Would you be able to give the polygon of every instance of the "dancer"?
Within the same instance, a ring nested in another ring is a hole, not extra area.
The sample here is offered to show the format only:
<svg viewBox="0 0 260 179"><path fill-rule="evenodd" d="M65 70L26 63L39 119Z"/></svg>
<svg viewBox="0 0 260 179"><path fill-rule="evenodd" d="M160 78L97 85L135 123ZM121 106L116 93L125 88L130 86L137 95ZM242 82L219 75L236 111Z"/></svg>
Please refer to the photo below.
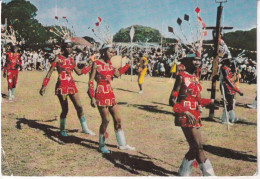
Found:
<svg viewBox="0 0 260 179"><path fill-rule="evenodd" d="M10 48L10 51L6 52L6 64L5 62L3 77L6 78L6 76L7 76L8 88L8 100L10 101L14 99L15 98L14 93L17 84L18 76L18 69L19 65L21 68L21 56L19 52L18 54L19 47L15 45L11 44L9 44ZM7 75L5 74L7 73Z"/></svg>
<svg viewBox="0 0 260 179"><path fill-rule="evenodd" d="M236 117L234 109L235 105L235 101L234 98L236 93L239 93L241 97L244 94L237 88L235 84L232 80L232 77L233 75L230 68L231 64L231 58L227 56L229 55L224 55L222 62L224 64L221 66L220 75L220 80L222 83L220 84L222 84L220 88L224 87L225 98L227 102L227 111L229 116L228 117L229 121L233 123L238 121L239 119ZM222 123L226 123L226 113L224 109L223 110L221 119L222 121Z"/></svg>
<svg viewBox="0 0 260 179"><path fill-rule="evenodd" d="M111 86L111 82L114 76L118 77L126 72L129 67L129 63L119 69L115 69L110 61L114 54L114 50L112 47L112 44L104 45L100 51L100 59L93 62L92 69L90 77L89 84L88 94L91 99L91 104L93 108L97 106L102 120L100 127L99 134L99 150L103 153L110 153L110 150L107 149L105 145L105 136L107 136L107 127L109 123L109 112L112 117L114 122L114 126L116 137L119 147L119 149L124 150L135 150L135 148L127 145L124 133L121 124L122 119L119 115L119 111L113 91ZM95 79L97 83L96 91L94 93L94 85L93 80Z"/></svg>
<svg viewBox="0 0 260 179"><path fill-rule="evenodd" d="M176 79L169 101L172 106L175 113L175 126L181 126L182 130L189 145L189 150L186 154L178 171L179 176L189 176L191 172L192 166L194 159L198 162L204 176L210 176L215 175L213 168L209 159L207 159L204 153L202 143L202 139L200 127L202 126L200 114L199 109L199 104L202 106L213 104L213 100L209 99L202 99L200 93L202 89L200 84L198 75L196 73L201 64L200 58L192 57L187 57L180 60L185 67L185 71L180 71L178 75L177 74Z"/></svg>
<svg viewBox="0 0 260 179"><path fill-rule="evenodd" d="M146 57L142 57L140 60L140 62L138 70L138 80L139 90L140 88L139 94L143 93L143 90L142 86L145 74L146 74L147 68L147 59Z"/></svg>
<svg viewBox="0 0 260 179"><path fill-rule="evenodd" d="M60 134L66 137L67 135L65 128L66 121L66 117L68 112L68 101L67 97L69 96L77 112L78 117L80 121L83 133L92 135L96 134L90 130L86 122L83 110L75 83L71 73L74 69L77 75L86 74L92 69L89 66L85 67L80 70L76 65L74 61L70 56L72 52L72 41L69 39L65 39L61 45L61 55L57 55L56 59L51 65L51 67L43 81L42 87L39 94L44 95L46 87L55 68L56 68L59 75L58 80L56 84L55 93L57 96L61 105L62 111L60 115Z"/></svg>

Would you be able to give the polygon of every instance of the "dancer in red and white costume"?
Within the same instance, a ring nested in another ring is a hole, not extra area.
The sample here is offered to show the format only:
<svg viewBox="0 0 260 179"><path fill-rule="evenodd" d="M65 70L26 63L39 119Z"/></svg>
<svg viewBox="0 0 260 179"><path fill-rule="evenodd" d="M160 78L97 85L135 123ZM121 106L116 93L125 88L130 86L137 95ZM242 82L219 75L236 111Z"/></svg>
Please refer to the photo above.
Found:
<svg viewBox="0 0 260 179"><path fill-rule="evenodd" d="M20 53L18 53L19 48L17 46L13 45L11 45L10 52L9 50L6 54L6 61L4 69L3 77L5 78L7 73L8 91L8 98L9 100L13 100L14 98L14 92L17 84L18 76L18 67L21 66L21 62Z"/></svg>
<svg viewBox="0 0 260 179"><path fill-rule="evenodd" d="M121 123L122 119L119 115L119 111L113 91L111 86L111 82L114 76L118 77L126 72L130 65L127 64L118 70L113 67L111 61L110 61L114 54L115 53L111 45L104 45L100 51L101 57L93 63L89 82L89 86L88 93L91 99L91 103L92 107L98 107L99 112L102 119L102 122L100 126L99 135L99 148L102 153L110 153L110 150L107 149L105 145L105 139L107 127L109 123L109 112L113 119L114 123L114 127L117 141L120 149L125 150L135 150L135 148L127 145L125 138L124 132L122 128ZM94 85L93 80L96 79L97 85L95 92L94 90Z"/></svg>
<svg viewBox="0 0 260 179"><path fill-rule="evenodd" d="M183 132L190 147L188 152L186 154L178 171L179 176L189 176L191 172L192 166L194 159L198 162L202 171L204 176L215 175L212 166L210 162L206 157L203 150L201 134L200 127L202 126L201 122L201 118L199 108L199 104L202 106L213 104L213 100L201 98L200 91L201 93L202 88L200 84L199 78L197 74L197 68L199 68L201 64L200 58L188 57L181 60L183 65L185 66L185 71L181 70L176 77L176 81L173 88L169 101L172 106L175 113L175 125L181 127Z"/></svg>
<svg viewBox="0 0 260 179"><path fill-rule="evenodd" d="M42 96L45 92L46 87L55 68L57 68L57 72L59 73L58 80L56 84L55 93L57 96L60 102L62 109L62 111L60 117L60 131L62 136L67 136L67 134L65 130L66 118L68 111L68 102L67 97L69 96L74 105L75 108L77 112L78 117L80 121L83 132L84 133L92 135L96 135L88 128L85 118L83 110L78 93L74 80L72 76L72 71L74 70L75 71L77 75L86 74L91 70L91 67L87 66L80 70L76 65L74 61L69 55L71 54L72 50L72 44L70 40L65 40L61 47L61 54L63 55L58 55L52 65L49 71L43 81L42 87L40 91L40 93Z"/></svg>

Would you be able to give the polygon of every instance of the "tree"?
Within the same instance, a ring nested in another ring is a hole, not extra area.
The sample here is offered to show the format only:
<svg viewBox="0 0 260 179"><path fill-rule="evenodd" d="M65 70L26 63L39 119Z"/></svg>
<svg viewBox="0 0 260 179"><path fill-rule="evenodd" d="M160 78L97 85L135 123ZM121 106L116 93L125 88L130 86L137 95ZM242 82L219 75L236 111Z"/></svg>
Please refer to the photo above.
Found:
<svg viewBox="0 0 260 179"><path fill-rule="evenodd" d="M159 30L149 27L138 25L134 25L135 31L135 36L134 34L133 42L144 42L144 43L149 41L150 42L160 42L162 36ZM116 42L130 42L130 37L129 33L130 33L131 26L126 28L121 29L114 35L113 40Z"/></svg>
<svg viewBox="0 0 260 179"><path fill-rule="evenodd" d="M7 19L8 29L11 28L8 26L11 26L19 35L16 37L18 41L25 40L26 46L30 47L36 47L37 45L41 45L45 43L50 37L54 37L54 34L50 33L49 31L50 27L43 27L41 23L39 23L37 19L35 19L36 14L37 16L37 11L38 9L32 4L28 1L24 0L12 0L11 2L7 3L2 3L2 23L5 23L5 19Z"/></svg>

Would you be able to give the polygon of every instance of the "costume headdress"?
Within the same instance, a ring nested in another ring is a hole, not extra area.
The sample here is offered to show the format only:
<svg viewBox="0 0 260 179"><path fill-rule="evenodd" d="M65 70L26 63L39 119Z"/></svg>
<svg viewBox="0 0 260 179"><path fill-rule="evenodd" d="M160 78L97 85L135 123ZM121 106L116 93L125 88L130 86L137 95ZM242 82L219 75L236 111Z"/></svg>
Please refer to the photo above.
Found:
<svg viewBox="0 0 260 179"><path fill-rule="evenodd" d="M12 26L13 25L9 25L9 30L6 29L8 28L4 25L2 26L1 27L1 38L5 40L5 43L13 43L11 44L16 45L17 43L16 35L18 35L17 31L14 30Z"/></svg>
<svg viewBox="0 0 260 179"><path fill-rule="evenodd" d="M55 16L55 17L57 24L51 27L50 32L54 33L57 36L63 39L65 43L66 42L72 42L71 40L75 34L73 29L73 25L70 30L68 27L69 23L67 18L68 17L64 16L61 18L60 18L57 16ZM60 20L58 19L62 19L62 23Z"/></svg>
<svg viewBox="0 0 260 179"><path fill-rule="evenodd" d="M195 54L195 57L200 58L201 56L202 47L204 35L205 36L207 35L206 26L199 15L200 10L197 6L195 9L195 10L197 22L196 25L196 35L194 34L193 29L190 23L190 20L189 15L185 14L184 16L184 20L188 23L189 26L192 39L192 42L189 41L187 37L183 31L182 26L182 19L178 17L177 21L177 25L178 24L182 34L182 37L186 40L184 40L174 32L173 28L169 26L168 29L169 32L173 33L182 46L183 46L191 52L193 53L193 57Z"/></svg>
<svg viewBox="0 0 260 179"><path fill-rule="evenodd" d="M103 20L99 17L97 17L97 22L95 24L94 28L92 28L92 32L94 33L95 37L96 37L101 41L102 45L102 49L108 48L113 46L113 37L110 33L110 29L108 25L104 23L106 22L105 21L101 21Z"/></svg>

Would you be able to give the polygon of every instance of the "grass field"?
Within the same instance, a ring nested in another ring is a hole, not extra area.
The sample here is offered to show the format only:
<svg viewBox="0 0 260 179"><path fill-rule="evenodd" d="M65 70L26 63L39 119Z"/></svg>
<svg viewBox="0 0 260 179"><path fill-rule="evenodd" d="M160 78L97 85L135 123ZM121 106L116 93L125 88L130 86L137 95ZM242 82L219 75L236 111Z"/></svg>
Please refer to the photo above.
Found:
<svg viewBox="0 0 260 179"><path fill-rule="evenodd" d="M116 148L116 142L112 118L108 128L109 137L106 142L112 151L112 155L102 155L98 150L98 135L92 136L81 133L81 128L73 104L69 100L69 112L67 118L68 137L62 139L59 135L59 117L61 110L58 98L53 94L57 77L56 71L53 75L47 87L46 93L43 97L39 95L39 90L46 72L20 72L14 102L7 102L7 79L1 78L3 101L1 109L2 167L2 175L27 176L175 176L183 158L188 149L188 145L180 128L175 126L171 108L168 104L168 98L174 82L167 78L145 77L143 94L138 94L137 78L135 75L132 82L130 76L124 76L120 79L115 79L112 83L120 110L120 114L123 120L122 124L128 143L132 146L136 147L136 151L121 151ZM257 169L257 110L244 107L255 99L256 85L240 84L240 88L244 92L244 96L237 95L238 105L235 109L237 116L242 119L228 131L226 125L221 124L218 118L222 112L222 107L215 111L214 121L207 120L208 109L204 109L202 114L203 120L202 132L205 152L212 163L217 176L251 176L255 174ZM89 127L97 134L101 120L97 109L90 106L90 100L86 93L88 84L77 82L79 93ZM202 81L203 90L202 97L210 97L210 93L206 89L210 87L211 83L207 81ZM78 76L74 75L76 81L87 82L88 76ZM192 175L197 176L201 175L199 168L193 168ZM219 91L216 98L221 99Z"/></svg>

